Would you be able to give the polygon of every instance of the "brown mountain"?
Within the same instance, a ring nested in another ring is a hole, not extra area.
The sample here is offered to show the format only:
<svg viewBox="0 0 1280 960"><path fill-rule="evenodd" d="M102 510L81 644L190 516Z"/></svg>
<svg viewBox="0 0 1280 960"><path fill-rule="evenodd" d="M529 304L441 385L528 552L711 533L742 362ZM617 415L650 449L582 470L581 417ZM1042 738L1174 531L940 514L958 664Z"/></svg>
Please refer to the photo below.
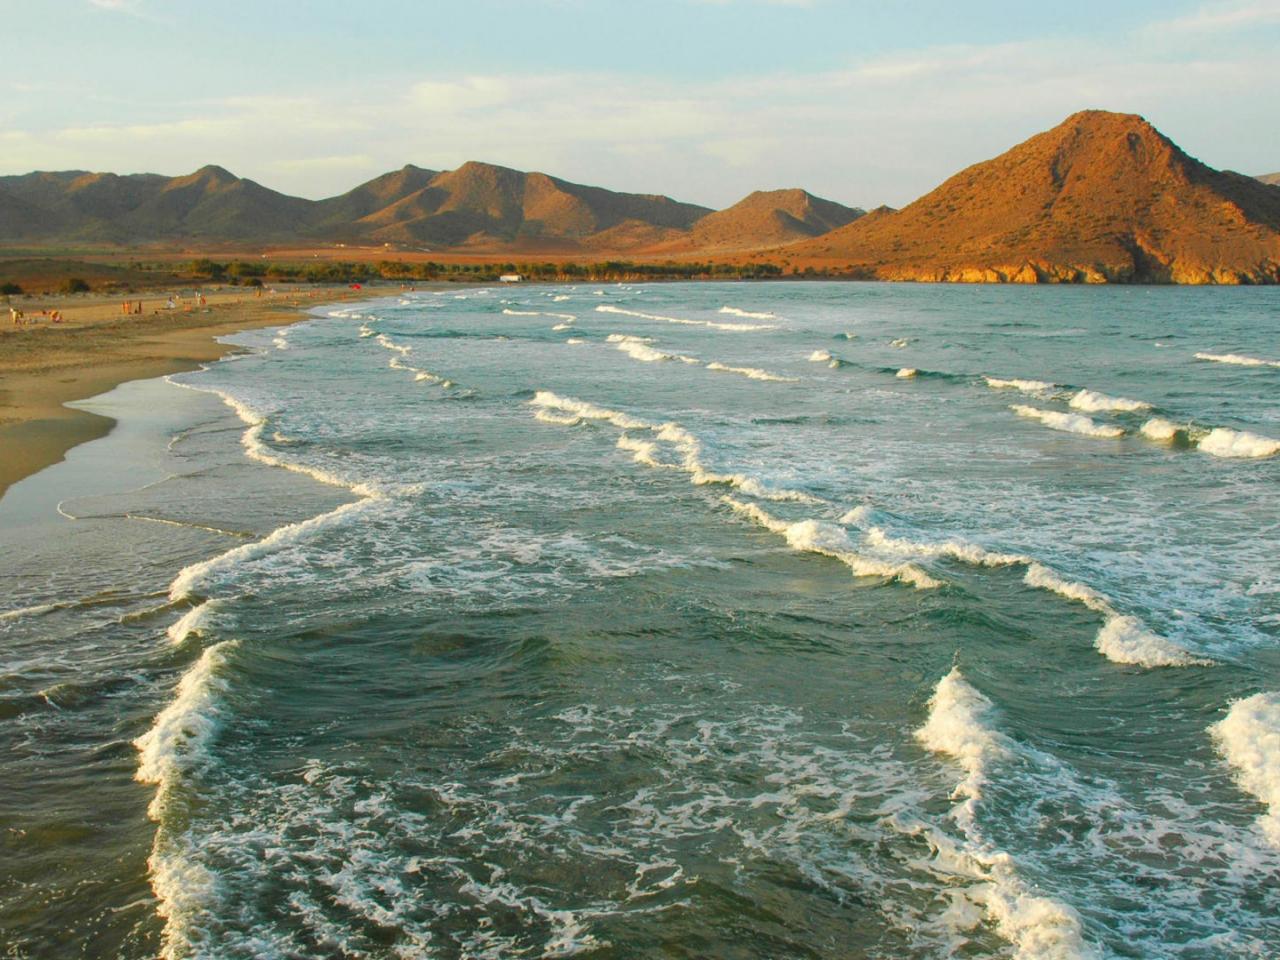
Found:
<svg viewBox="0 0 1280 960"><path fill-rule="evenodd" d="M820 198L800 189L784 189L771 191L756 191L728 209L708 214L696 222L687 234L669 241L662 249L716 252L755 250L765 246L784 244L821 235L850 223L864 215L865 211Z"/></svg>
<svg viewBox="0 0 1280 960"><path fill-rule="evenodd" d="M663 196L627 194L572 183L540 173L528 173L475 161L433 177L426 186L356 221L360 233L373 241L429 243L446 246L493 247L519 240L566 241L574 243L630 222L652 229L686 229L710 210L695 205L680 203Z"/></svg>
<svg viewBox="0 0 1280 960"><path fill-rule="evenodd" d="M186 177L171 178L150 174L124 176L80 171L42 172L0 179L0 189L35 211L25 236L50 240L89 240L139 243L183 239L253 242L293 237L304 223L311 204L305 200L289 197L235 176L218 166L207 166Z"/></svg>
<svg viewBox="0 0 1280 960"><path fill-rule="evenodd" d="M925 196L892 215L869 216L822 237L783 248L790 256L853 267L856 272L879 278L948 281L1118 281L1204 283L1280 282L1280 191L1240 174L1217 171L1188 156L1141 117L1088 110L994 158L962 171Z"/></svg>
<svg viewBox="0 0 1280 960"><path fill-rule="evenodd" d="M340 234L351 231L351 224L389 206L425 188L438 173L409 164L399 170L381 175L341 195L316 202L310 217L310 231L321 234Z"/></svg>
<svg viewBox="0 0 1280 960"><path fill-rule="evenodd" d="M1280 172L1262 175L1255 178L1266 184L1280 186Z"/></svg>

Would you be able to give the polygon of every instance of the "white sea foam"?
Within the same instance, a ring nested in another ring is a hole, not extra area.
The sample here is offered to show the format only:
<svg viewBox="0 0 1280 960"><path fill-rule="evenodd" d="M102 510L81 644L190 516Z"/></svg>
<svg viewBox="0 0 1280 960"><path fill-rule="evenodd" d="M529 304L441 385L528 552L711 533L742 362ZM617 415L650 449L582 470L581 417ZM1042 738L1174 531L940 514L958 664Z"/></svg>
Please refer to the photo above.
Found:
<svg viewBox="0 0 1280 960"><path fill-rule="evenodd" d="M1261 436L1248 431L1239 431L1227 428L1215 428L1199 440L1197 448L1215 456L1227 458L1259 458L1273 456L1280 451L1280 441Z"/></svg>
<svg viewBox="0 0 1280 960"><path fill-rule="evenodd" d="M1187 426L1180 426L1168 420L1156 417L1150 419L1143 423L1141 430L1142 435L1157 442L1172 442L1178 439L1180 435L1186 436L1188 432Z"/></svg>
<svg viewBox="0 0 1280 960"><path fill-rule="evenodd" d="M1121 438L1124 434L1123 428L1112 425L1102 425L1082 415L1057 412L1019 404L1009 406L1011 410L1023 417L1038 420L1046 426L1056 430L1097 438L1112 439Z"/></svg>
<svg viewBox="0 0 1280 960"><path fill-rule="evenodd" d="M776 315L768 312L753 312L744 310L730 306L722 306L719 312L723 314L731 315L749 319L754 319L771 320L776 319Z"/></svg>
<svg viewBox="0 0 1280 960"><path fill-rule="evenodd" d="M919 371L915 368L901 368L896 372L896 377L902 379L909 379L917 377Z"/></svg>
<svg viewBox="0 0 1280 960"><path fill-rule="evenodd" d="M64 608L69 604L59 602L33 605L0 612L0 622L5 622L22 619L28 617L38 616Z"/></svg>
<svg viewBox="0 0 1280 960"><path fill-rule="evenodd" d="M1215 354L1199 352L1194 355L1197 359L1227 364L1254 367L1269 367L1280 368L1280 361L1268 360L1237 354Z"/></svg>
<svg viewBox="0 0 1280 960"><path fill-rule="evenodd" d="M404 361L412 354L412 348L401 344L397 344L384 334L377 334L377 341L380 345L396 354L388 363L389 368L414 374L414 381L419 382L425 382L448 389L456 385L452 380L427 370L412 365Z"/></svg>
<svg viewBox="0 0 1280 960"><path fill-rule="evenodd" d="M217 696L227 688L227 680L218 672L226 668L228 654L237 646L237 641L225 641L206 648L196 662L181 678L174 698L156 717L150 729L133 742L139 753L139 766L135 774L136 781L157 785L159 789L149 808L150 817L157 820L161 816L168 792L184 771L204 760L208 744L217 730Z"/></svg>
<svg viewBox="0 0 1280 960"><path fill-rule="evenodd" d="M995 924L1001 936L1013 944L1018 960L1084 960L1095 955L1083 938L1083 925L1076 911L1070 906L1033 890L1019 875L1016 862L1011 856L983 841L978 822L978 806L993 767L1010 759L1018 749L1016 743L994 727L992 702L967 682L958 668L953 668L937 685L930 701L928 719L915 735L928 750L955 759L965 774L953 793L952 817L965 835L965 844L948 857L962 872L985 882L965 891L963 895L980 906ZM943 838L935 836L935 841L942 854Z"/></svg>
<svg viewBox="0 0 1280 960"><path fill-rule="evenodd" d="M504 308L501 312L505 315L512 316L542 316L543 314L538 311L526 311L516 310L508 308Z"/></svg>
<svg viewBox="0 0 1280 960"><path fill-rule="evenodd" d="M910 338L904 337L902 338L897 338L891 341L890 342L890 346L901 349L906 347L917 338Z"/></svg>
<svg viewBox="0 0 1280 960"><path fill-rule="evenodd" d="M1212 726L1209 731L1222 755L1232 767L1241 788L1261 801L1268 809L1259 819L1259 826L1271 844L1280 847L1280 692L1266 692L1236 701L1231 705L1225 718Z"/></svg>
<svg viewBox="0 0 1280 960"><path fill-rule="evenodd" d="M720 500L736 513L764 528L783 537L792 549L827 556L841 561L858 577L880 577L898 580L920 589L937 588L941 583L911 563L889 563L864 556L856 552L847 532L835 524L813 519L792 523L776 518L757 506L724 495Z"/></svg>
<svg viewBox="0 0 1280 960"><path fill-rule="evenodd" d="M832 354L826 350L815 350L809 355L808 360L811 362L827 362L833 359Z"/></svg>
<svg viewBox="0 0 1280 960"><path fill-rule="evenodd" d="M1055 391L1056 384L1038 380L1013 378L1006 379L984 376L984 380L990 388L1000 390L1010 389L1036 396L1042 396Z"/></svg>
<svg viewBox="0 0 1280 960"><path fill-rule="evenodd" d="M674 463L658 460L649 447L645 447L643 452L631 446L622 447L635 453L637 462L650 466L658 465L680 470L688 474L695 485L722 484L734 487L752 496L775 501L818 502L815 498L801 491L768 486L755 477L738 473L718 473L707 469L702 458L702 445L700 439L675 422L653 423L571 398L565 398L548 391L539 391L529 403L536 408L535 418L543 422L561 425L574 425L584 420L606 421L623 430L649 431L659 441L673 447L677 457Z"/></svg>
<svg viewBox="0 0 1280 960"><path fill-rule="evenodd" d="M570 329L574 329L572 323L566 322L563 322L553 325L552 331L562 331Z"/></svg>
<svg viewBox="0 0 1280 960"><path fill-rule="evenodd" d="M653 342L651 338L647 338L621 334L612 334L607 337L607 342L614 344L615 348L625 353L634 359L643 362L679 361L690 364L699 364L702 362L696 358L684 355L665 353L650 346Z"/></svg>
<svg viewBox="0 0 1280 960"><path fill-rule="evenodd" d="M796 382L795 378L784 377L758 368L729 366L716 361L706 364L707 370L732 373L756 380L775 382Z"/></svg>
<svg viewBox="0 0 1280 960"><path fill-rule="evenodd" d="M220 604L219 600L207 600L193 607L183 616L178 620L171 624L167 630L167 635L172 643L181 644L191 635L201 635L207 630L218 611Z"/></svg>
<svg viewBox="0 0 1280 960"><path fill-rule="evenodd" d="M150 729L133 742L140 755L135 780L158 787L147 811L151 819L161 824L148 863L152 888L159 902L157 911L165 920L161 956L169 960L191 955L197 933L192 920L210 899L217 880L208 870L184 854L183 844L164 827L163 816L175 789L188 771L207 762L209 748L221 724L220 700L229 685L224 673L237 641L227 641L208 647L180 680L174 699L157 715Z"/></svg>
<svg viewBox="0 0 1280 960"><path fill-rule="evenodd" d="M769 329L773 329L775 325L763 324L747 324L721 323L713 321L697 320L633 311L610 305L600 305L595 308L597 312L629 316L656 321L685 325L700 326L727 331L744 332Z"/></svg>
<svg viewBox="0 0 1280 960"><path fill-rule="evenodd" d="M992 551L978 545L954 539L935 543L923 543L890 536L880 527L871 527L866 534L866 542L875 548L909 557L947 557L975 566L998 568L1017 565L1025 567L1024 581L1028 586L1047 591L1082 605L1102 615L1103 623L1095 638L1095 648L1112 662L1150 667L1202 665L1212 665L1212 661L1196 657L1183 648L1150 631L1138 618L1118 612L1106 597L1084 584L1067 579L1055 570L1027 555Z"/></svg>
<svg viewBox="0 0 1280 960"><path fill-rule="evenodd" d="M1071 397L1068 405L1072 408L1088 412L1141 412L1151 409L1151 404L1141 401L1117 397L1112 397L1090 390L1082 389Z"/></svg>
<svg viewBox="0 0 1280 960"><path fill-rule="evenodd" d="M366 510L377 498L366 498L342 505L331 511L309 519L280 527L261 540L245 544L206 560L192 564L182 569L170 585L170 600L177 601L197 596L212 577L232 570L241 565L303 540L318 531Z"/></svg>

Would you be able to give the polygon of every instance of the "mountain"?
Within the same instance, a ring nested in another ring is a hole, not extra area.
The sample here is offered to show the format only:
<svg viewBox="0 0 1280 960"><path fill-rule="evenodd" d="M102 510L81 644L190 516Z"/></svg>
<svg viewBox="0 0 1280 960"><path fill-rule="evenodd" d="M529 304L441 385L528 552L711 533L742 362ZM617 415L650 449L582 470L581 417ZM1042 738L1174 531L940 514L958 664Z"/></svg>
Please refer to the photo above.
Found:
<svg viewBox="0 0 1280 960"><path fill-rule="evenodd" d="M396 203L426 187L439 173L408 164L399 170L387 173L366 182L344 194L316 202L310 218L309 231L322 234L331 232L340 234L349 229L350 224Z"/></svg>
<svg viewBox="0 0 1280 960"><path fill-rule="evenodd" d="M820 198L800 189L783 189L771 191L756 191L726 210L710 213L698 220L687 234L669 242L665 248L712 252L727 252L759 249L766 246L784 244L821 235L850 223L865 215L865 211Z"/></svg>
<svg viewBox="0 0 1280 960"><path fill-rule="evenodd" d="M1280 172L1262 175L1255 178L1266 184L1280 186Z"/></svg>
<svg viewBox="0 0 1280 960"><path fill-rule="evenodd" d="M317 201L287 196L210 165L187 176L171 178L150 174L122 176L81 171L44 172L0 178L0 239L143 244L183 241L241 244L335 241L461 247L469 249L590 250L634 249L678 236L712 211L707 208L675 201L665 196L622 193L479 162L469 162L452 171L438 172L410 165L375 178L341 195Z"/></svg>
<svg viewBox="0 0 1280 960"><path fill-rule="evenodd" d="M364 237L380 242L425 243L447 246L492 247L520 240L557 241L575 243L630 222L654 229L686 229L710 211L706 208L674 201L664 196L628 194L568 182L540 173L528 173L475 161L436 175L424 187L358 220L356 226Z"/></svg>
<svg viewBox="0 0 1280 960"><path fill-rule="evenodd" d="M304 223L312 203L272 191L249 180L238 178L219 166L207 166L186 177L171 178L150 174L124 176L80 171L38 172L20 176L0 177L0 190L36 211L25 235L39 239L141 243L180 239L198 239L225 242L255 242L293 237Z"/></svg>
<svg viewBox="0 0 1280 960"><path fill-rule="evenodd" d="M1280 282L1280 192L1248 176L1215 170L1190 157L1139 116L1086 110L989 161L971 166L897 213L866 217L822 237L781 248L790 257L830 264L875 278L936 281L1253 283Z"/></svg>

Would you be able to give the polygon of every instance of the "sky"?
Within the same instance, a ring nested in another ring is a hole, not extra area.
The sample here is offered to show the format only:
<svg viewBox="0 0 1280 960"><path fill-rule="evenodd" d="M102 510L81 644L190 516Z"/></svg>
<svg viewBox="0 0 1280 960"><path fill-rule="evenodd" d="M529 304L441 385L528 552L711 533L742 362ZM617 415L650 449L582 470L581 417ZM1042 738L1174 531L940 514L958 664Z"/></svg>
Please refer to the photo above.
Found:
<svg viewBox="0 0 1280 960"><path fill-rule="evenodd" d="M0 175L59 169L184 174L213 162L279 191L314 198L334 195L407 162L438 171L477 159L628 192L661 193L719 209L755 190L797 186L851 206L904 205L962 168L993 156L1086 107L1142 114L1184 149L1213 166L1254 174L1280 171L1280 0L1081 0L1037 9L1025 3L831 0L325 0L0 0Z"/></svg>

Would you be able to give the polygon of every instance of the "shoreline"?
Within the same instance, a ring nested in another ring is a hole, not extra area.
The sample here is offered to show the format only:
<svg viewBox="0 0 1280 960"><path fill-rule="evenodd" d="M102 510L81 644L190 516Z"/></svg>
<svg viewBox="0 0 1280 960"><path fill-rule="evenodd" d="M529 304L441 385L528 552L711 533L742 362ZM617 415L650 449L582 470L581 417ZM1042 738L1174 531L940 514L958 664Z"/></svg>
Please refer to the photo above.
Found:
<svg viewBox="0 0 1280 960"><path fill-rule="evenodd" d="M64 459L67 452L80 444L105 436L116 425L115 419L66 405L105 393L123 383L192 370L236 352L239 348L219 342L216 338L245 330L290 325L306 318L311 307L342 301L386 296L390 291L376 288L356 293L344 287L309 291L312 302L288 296L218 301L200 311L124 318L115 316L119 303L109 302L97 314L74 318L63 327L44 323L34 329L6 329L0 337L0 500L11 486Z"/></svg>

